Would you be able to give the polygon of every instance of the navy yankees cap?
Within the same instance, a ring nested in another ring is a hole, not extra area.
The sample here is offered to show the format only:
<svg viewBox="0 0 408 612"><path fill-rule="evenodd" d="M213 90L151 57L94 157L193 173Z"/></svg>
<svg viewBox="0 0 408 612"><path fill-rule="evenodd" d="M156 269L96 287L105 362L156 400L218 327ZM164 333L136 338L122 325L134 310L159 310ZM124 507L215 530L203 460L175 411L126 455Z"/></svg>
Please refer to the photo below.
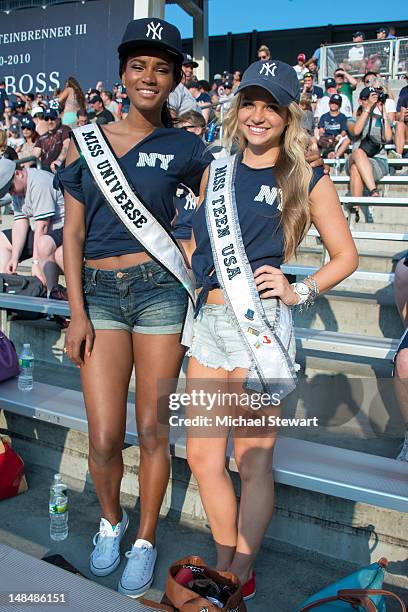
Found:
<svg viewBox="0 0 408 612"><path fill-rule="evenodd" d="M143 18L131 21L128 25L123 36L122 41L118 48L119 55L122 56L130 50L136 47L149 46L163 49L173 56L178 62L182 63L184 58L182 47L181 35L177 27L159 18Z"/></svg>
<svg viewBox="0 0 408 612"><path fill-rule="evenodd" d="M36 127L34 121L30 118L32 117L25 117L21 120L21 124L22 128L30 129L34 131Z"/></svg>
<svg viewBox="0 0 408 612"><path fill-rule="evenodd" d="M267 90L275 99L280 106L288 106L292 102L299 102L300 96L300 87L296 72L293 67L279 60L269 60L265 61L259 60L249 66L245 71L242 77L241 83L235 93L237 93L250 86L257 86Z"/></svg>
<svg viewBox="0 0 408 612"><path fill-rule="evenodd" d="M360 31L356 31L356 32L352 34L353 39L354 38L361 37L364 39L365 39L365 35L364 32Z"/></svg>
<svg viewBox="0 0 408 612"><path fill-rule="evenodd" d="M183 66L193 66L191 67L196 68L200 65L195 61L194 61L191 55L186 53L184 53L183 56Z"/></svg>
<svg viewBox="0 0 408 612"><path fill-rule="evenodd" d="M341 107L342 103L342 98L340 94L334 94L330 97L329 102L330 103L334 103Z"/></svg>
<svg viewBox="0 0 408 612"><path fill-rule="evenodd" d="M387 35L388 35L389 31L387 27L381 27L376 30L376 33L383 33Z"/></svg>
<svg viewBox="0 0 408 612"><path fill-rule="evenodd" d="M47 119L57 119L58 117L58 113L55 109L49 108L44 111L44 118Z"/></svg>
<svg viewBox="0 0 408 612"><path fill-rule="evenodd" d="M372 93L377 94L378 96L378 94L377 90L373 87L366 87L362 89L359 95L359 98L363 100L367 100Z"/></svg>
<svg viewBox="0 0 408 612"><path fill-rule="evenodd" d="M327 78L325 81L325 87L326 89L333 88L333 87L336 88L336 83L335 79L331 78Z"/></svg>

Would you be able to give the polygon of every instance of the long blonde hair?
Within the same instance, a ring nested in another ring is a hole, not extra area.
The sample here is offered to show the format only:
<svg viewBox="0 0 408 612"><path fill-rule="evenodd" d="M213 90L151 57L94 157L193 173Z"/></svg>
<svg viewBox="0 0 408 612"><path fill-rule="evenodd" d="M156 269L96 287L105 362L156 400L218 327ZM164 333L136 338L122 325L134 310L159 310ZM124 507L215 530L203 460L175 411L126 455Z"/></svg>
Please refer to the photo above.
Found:
<svg viewBox="0 0 408 612"><path fill-rule="evenodd" d="M7 146L7 141L8 139L6 130L0 129L0 156L4 154L6 150Z"/></svg>
<svg viewBox="0 0 408 612"><path fill-rule="evenodd" d="M312 175L312 169L305 159L305 155L309 140L308 136L301 127L303 112L297 103L293 102L288 106L288 122L280 141L280 150L274 168L274 174L278 188L281 190L282 200L281 222L284 234L284 258L287 262L295 253L298 246L304 237L311 223L309 196L309 186ZM223 146L230 152L232 145L236 145L240 151L244 150L248 144L238 126L238 112L242 99L242 93L238 93L230 108L224 121Z"/></svg>

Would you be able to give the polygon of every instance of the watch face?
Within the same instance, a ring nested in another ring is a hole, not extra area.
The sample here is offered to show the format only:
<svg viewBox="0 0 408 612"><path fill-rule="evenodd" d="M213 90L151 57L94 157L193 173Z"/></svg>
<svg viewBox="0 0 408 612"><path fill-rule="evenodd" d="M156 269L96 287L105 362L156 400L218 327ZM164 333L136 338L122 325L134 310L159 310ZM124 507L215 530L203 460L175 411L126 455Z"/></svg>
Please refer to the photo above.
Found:
<svg viewBox="0 0 408 612"><path fill-rule="evenodd" d="M300 283L296 283L296 288L297 292L301 295L308 295L310 292L310 288L304 283L298 282Z"/></svg>

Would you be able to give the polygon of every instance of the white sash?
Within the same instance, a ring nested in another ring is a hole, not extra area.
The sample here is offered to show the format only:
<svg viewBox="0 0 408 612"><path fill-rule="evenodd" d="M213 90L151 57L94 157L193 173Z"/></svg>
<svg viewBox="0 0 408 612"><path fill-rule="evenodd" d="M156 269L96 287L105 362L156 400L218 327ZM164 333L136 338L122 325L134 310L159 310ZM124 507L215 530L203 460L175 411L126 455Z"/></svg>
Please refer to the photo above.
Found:
<svg viewBox="0 0 408 612"><path fill-rule="evenodd" d="M274 321L268 323L256 285L252 270L247 258L243 243L235 199L234 180L237 156L220 158L211 163L205 203L207 225L211 242L215 267L218 280L223 291L226 303L232 308L238 331L242 338L253 365L246 383L247 388L254 389L253 381L249 384L249 379L255 374L258 379L256 389L263 390L271 395L278 393L281 399L296 387L296 377L294 364L288 352L293 331L291 311L281 300L277 300L277 307Z"/></svg>
<svg viewBox="0 0 408 612"><path fill-rule="evenodd" d="M133 237L138 240L149 254L160 263L174 276L180 281L188 293L190 299L186 319L183 330L182 343L188 346L190 342L193 313L193 307L195 303L194 284L187 268L182 254L176 243L148 209L144 205L125 176L115 156L97 124L93 124L74 128L73 133L86 163L97 185L110 207Z"/></svg>

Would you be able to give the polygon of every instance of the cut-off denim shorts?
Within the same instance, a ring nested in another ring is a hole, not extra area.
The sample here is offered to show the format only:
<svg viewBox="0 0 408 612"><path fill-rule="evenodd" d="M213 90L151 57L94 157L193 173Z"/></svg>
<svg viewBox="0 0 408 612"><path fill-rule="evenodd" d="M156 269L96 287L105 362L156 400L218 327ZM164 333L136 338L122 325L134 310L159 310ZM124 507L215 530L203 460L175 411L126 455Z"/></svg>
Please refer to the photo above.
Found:
<svg viewBox="0 0 408 612"><path fill-rule="evenodd" d="M186 290L182 286L168 271L156 262L152 260L132 267L117 270L102 270L84 266L83 271L83 290L86 313L95 330L125 330L131 332L146 334L172 334L181 332L186 314L188 297Z"/></svg>
<svg viewBox="0 0 408 612"><path fill-rule="evenodd" d="M196 359L203 365L213 368L221 368L227 371L232 371L236 368L251 369L251 361L242 339L236 327L231 309L228 305L204 304L194 322L192 342L187 355ZM273 321L278 300L271 298L262 300L264 311L268 321ZM294 363L296 349L294 333L292 334L288 353Z"/></svg>

